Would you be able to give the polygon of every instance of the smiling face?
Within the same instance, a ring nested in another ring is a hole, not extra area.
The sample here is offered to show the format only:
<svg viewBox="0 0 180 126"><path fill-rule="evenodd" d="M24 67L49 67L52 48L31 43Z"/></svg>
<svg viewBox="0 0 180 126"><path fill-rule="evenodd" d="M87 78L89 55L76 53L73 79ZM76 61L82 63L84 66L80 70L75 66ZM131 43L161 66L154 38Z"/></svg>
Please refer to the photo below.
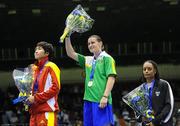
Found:
<svg viewBox="0 0 180 126"><path fill-rule="evenodd" d="M41 46L37 46L35 49L34 55L35 59L39 61L39 60L43 59L43 58L48 56L50 54L46 52L45 51Z"/></svg>
<svg viewBox="0 0 180 126"><path fill-rule="evenodd" d="M90 37L88 40L88 48L90 52L95 54L101 52L102 50L101 46L102 48L102 41L98 41L96 37Z"/></svg>
<svg viewBox="0 0 180 126"><path fill-rule="evenodd" d="M143 73L144 77L148 83L149 82L150 82L154 79L155 79L156 70L153 65L153 64L149 62L145 62L143 65Z"/></svg>

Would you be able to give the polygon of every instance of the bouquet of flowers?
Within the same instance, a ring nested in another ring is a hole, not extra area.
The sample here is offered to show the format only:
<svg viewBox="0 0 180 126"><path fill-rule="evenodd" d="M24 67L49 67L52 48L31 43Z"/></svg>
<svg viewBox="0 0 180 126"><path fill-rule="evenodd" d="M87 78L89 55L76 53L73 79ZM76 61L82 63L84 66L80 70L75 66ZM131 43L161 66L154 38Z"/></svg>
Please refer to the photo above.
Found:
<svg viewBox="0 0 180 126"><path fill-rule="evenodd" d="M26 102L24 101L28 98L27 97L31 95L31 88L33 80L33 73L32 68L30 65L29 67L16 69L13 70L13 78L15 82L15 84L19 91L20 92L18 98L17 98L13 100L13 104L16 104L20 102Z"/></svg>
<svg viewBox="0 0 180 126"><path fill-rule="evenodd" d="M68 16L65 23L66 25L63 35L60 38L60 42L63 42L66 36L76 31L76 32L81 33L85 32L91 29L94 22L94 21L85 11L82 7L81 5L77 5L77 6Z"/></svg>
<svg viewBox="0 0 180 126"><path fill-rule="evenodd" d="M153 116L152 108L150 102L148 89L146 88L144 84L141 85L130 92L124 96L122 97L124 98L122 98L124 102L132 108L136 113L145 117L150 121L153 119L154 119L154 114Z"/></svg>

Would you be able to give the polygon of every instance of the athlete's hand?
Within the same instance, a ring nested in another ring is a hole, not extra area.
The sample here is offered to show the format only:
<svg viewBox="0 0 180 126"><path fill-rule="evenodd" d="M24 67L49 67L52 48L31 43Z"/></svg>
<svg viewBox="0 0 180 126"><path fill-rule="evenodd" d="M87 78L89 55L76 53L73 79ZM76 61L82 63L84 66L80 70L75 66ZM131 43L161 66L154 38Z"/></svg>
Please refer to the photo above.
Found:
<svg viewBox="0 0 180 126"><path fill-rule="evenodd" d="M100 101L99 107L101 108L105 108L107 106L108 98L104 97L102 97Z"/></svg>
<svg viewBox="0 0 180 126"><path fill-rule="evenodd" d="M144 122L145 126L154 126L152 122L149 121L146 117L142 117L142 122Z"/></svg>
<svg viewBox="0 0 180 126"><path fill-rule="evenodd" d="M151 122L147 124L145 125L147 126L154 126L152 122Z"/></svg>
<svg viewBox="0 0 180 126"><path fill-rule="evenodd" d="M26 99L25 104L33 104L34 102L34 96L30 96Z"/></svg>

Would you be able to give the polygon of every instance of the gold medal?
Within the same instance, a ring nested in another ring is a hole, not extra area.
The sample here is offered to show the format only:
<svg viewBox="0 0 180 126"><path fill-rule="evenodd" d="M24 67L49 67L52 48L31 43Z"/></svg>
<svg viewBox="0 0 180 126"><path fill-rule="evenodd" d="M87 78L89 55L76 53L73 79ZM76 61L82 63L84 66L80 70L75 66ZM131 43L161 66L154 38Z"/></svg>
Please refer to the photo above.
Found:
<svg viewBox="0 0 180 126"><path fill-rule="evenodd" d="M88 87L91 87L93 85L93 81L89 81L88 83Z"/></svg>

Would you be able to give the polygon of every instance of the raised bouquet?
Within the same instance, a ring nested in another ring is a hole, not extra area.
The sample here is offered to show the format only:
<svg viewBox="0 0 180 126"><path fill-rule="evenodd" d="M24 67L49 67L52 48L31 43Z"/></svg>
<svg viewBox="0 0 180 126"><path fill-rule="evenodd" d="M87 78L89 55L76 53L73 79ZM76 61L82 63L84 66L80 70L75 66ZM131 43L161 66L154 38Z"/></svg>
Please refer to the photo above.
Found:
<svg viewBox="0 0 180 126"><path fill-rule="evenodd" d="M146 88L145 84L143 84L141 85L130 92L124 96L122 97L124 98L122 98L124 102L128 105L139 115L141 115L145 117L150 121L153 121L151 120L155 118L154 117L152 109L150 100L149 95L149 93L147 87Z"/></svg>
<svg viewBox="0 0 180 126"><path fill-rule="evenodd" d="M13 100L13 104L16 104L20 102L25 102L28 96L29 97L31 94L32 89L31 85L32 87L33 77L33 71L31 66L28 66L30 67L15 69L13 71L13 78L15 82L15 84L19 91L20 92L18 97L17 98Z"/></svg>
<svg viewBox="0 0 180 126"><path fill-rule="evenodd" d="M77 6L68 16L65 23L66 25L66 27L65 27L63 35L60 38L60 42L63 42L66 36L76 31L76 32L81 33L85 32L91 29L94 22L94 21L85 11L81 5L77 5Z"/></svg>

